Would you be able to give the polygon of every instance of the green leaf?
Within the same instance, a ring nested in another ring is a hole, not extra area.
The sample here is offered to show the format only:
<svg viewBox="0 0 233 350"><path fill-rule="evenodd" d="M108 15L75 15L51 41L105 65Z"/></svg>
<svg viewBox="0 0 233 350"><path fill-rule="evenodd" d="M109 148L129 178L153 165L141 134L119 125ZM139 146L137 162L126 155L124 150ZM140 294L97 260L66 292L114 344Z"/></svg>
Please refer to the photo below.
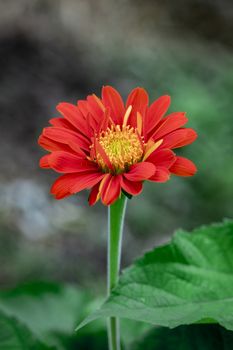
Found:
<svg viewBox="0 0 233 350"><path fill-rule="evenodd" d="M233 260L232 256L233 248L233 221L227 221L220 224L216 224L196 229L192 234L182 231L176 233L170 244L155 249L136 262L133 266L125 270L117 286L113 291L109 299L103 304L101 308L82 322L78 329L91 321L101 317L108 317L112 316L146 322L157 325L171 327L199 322L217 322L229 329L233 330Z"/></svg>
<svg viewBox="0 0 233 350"><path fill-rule="evenodd" d="M135 350L162 350L160 349L167 350L212 350L216 349L227 350L232 350L233 338L233 332L227 330L223 328L218 325L191 325L189 326L181 326L176 328L172 330L167 328L159 328L155 329L148 334L142 341L136 342L132 345L130 349Z"/></svg>
<svg viewBox="0 0 233 350"><path fill-rule="evenodd" d="M0 294L0 309L7 315L16 317L20 321L24 323L38 338L44 340L50 344L55 345L53 334L60 332L66 334L73 334L74 332L75 326L83 317L89 296L83 291L75 288L69 285L60 285L51 283L39 282L32 283L28 283L17 287L11 290L1 291Z"/></svg>
<svg viewBox="0 0 233 350"><path fill-rule="evenodd" d="M20 323L14 318L4 315L4 313L0 312L0 349L5 350L51 350L55 348L48 347L37 340L33 334L29 331L27 327Z"/></svg>

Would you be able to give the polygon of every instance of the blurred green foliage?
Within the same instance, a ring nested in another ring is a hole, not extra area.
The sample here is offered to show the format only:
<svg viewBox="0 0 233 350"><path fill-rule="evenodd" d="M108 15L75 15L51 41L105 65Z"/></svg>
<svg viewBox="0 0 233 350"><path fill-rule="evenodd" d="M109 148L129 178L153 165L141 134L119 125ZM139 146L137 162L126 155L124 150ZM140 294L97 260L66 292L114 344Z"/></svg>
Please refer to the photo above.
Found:
<svg viewBox="0 0 233 350"><path fill-rule="evenodd" d="M86 349L107 349L107 338L105 321L106 317L114 316L121 318L121 331L122 349L127 350L144 349L174 349L175 343L177 348L181 350L207 349L229 349L233 338L233 332L225 330L219 326L210 324L218 322L229 330L233 330L232 307L232 264L230 259L233 242L232 238L233 220L222 223L199 228L191 234L182 231L176 233L171 243L155 249L145 255L129 268L124 271L117 286L104 304L98 299L93 302L90 291L69 285L40 282L28 283L9 290L0 291L0 348L6 350L11 346L13 350L54 349L61 350ZM176 327L173 331L155 326ZM79 325L75 333L75 327ZM87 314L91 315L84 319Z"/></svg>
<svg viewBox="0 0 233 350"><path fill-rule="evenodd" d="M190 326L180 326L173 330L166 329L164 328L156 329L147 334L144 340L134 344L132 350L175 350L173 349L180 350L214 350L212 349L230 350L232 349L233 333L217 325L192 325Z"/></svg>

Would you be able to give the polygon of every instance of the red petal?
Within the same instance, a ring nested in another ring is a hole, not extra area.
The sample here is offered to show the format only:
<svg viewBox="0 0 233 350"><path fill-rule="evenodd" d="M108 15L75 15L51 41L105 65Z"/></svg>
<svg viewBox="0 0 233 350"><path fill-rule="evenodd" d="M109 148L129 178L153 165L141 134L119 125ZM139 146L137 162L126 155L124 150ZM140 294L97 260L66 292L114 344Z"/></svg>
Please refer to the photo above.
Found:
<svg viewBox="0 0 233 350"><path fill-rule="evenodd" d="M129 181L124 175L121 178L121 186L125 192L126 192L132 195L137 195L141 193L143 187L142 182Z"/></svg>
<svg viewBox="0 0 233 350"><path fill-rule="evenodd" d="M110 108L110 115L113 120L116 124L120 124L122 123L125 110L123 101L118 91L110 86L104 86L102 89L102 99L103 103L105 106Z"/></svg>
<svg viewBox="0 0 233 350"><path fill-rule="evenodd" d="M100 183L98 183L91 189L88 200L89 201L89 205L91 206L95 204L98 200L99 198L98 194L99 196L99 189Z"/></svg>
<svg viewBox="0 0 233 350"><path fill-rule="evenodd" d="M60 150L60 149L59 145L55 142L47 138L43 135L43 134L39 136L38 140L38 144L43 148L48 151L53 151Z"/></svg>
<svg viewBox="0 0 233 350"><path fill-rule="evenodd" d="M147 159L147 161L152 163L156 165L156 169L158 165L166 168L168 168L174 163L176 158L175 155L171 150L167 149L160 149L162 150L157 150L152 153Z"/></svg>
<svg viewBox="0 0 233 350"><path fill-rule="evenodd" d="M78 100L77 105L78 109L84 117L86 119L87 114L90 113L89 110L87 106L87 101L85 100Z"/></svg>
<svg viewBox="0 0 233 350"><path fill-rule="evenodd" d="M193 129L189 128L184 128L182 129L178 129L164 136L162 146L161 144L161 148L172 148L170 149L182 147L192 143L193 142L194 142L198 135L197 134Z"/></svg>
<svg viewBox="0 0 233 350"><path fill-rule="evenodd" d="M53 118L49 120L49 123L53 126L61 128L65 128L73 130L78 130L74 128L72 124L68 122L65 118Z"/></svg>
<svg viewBox="0 0 233 350"><path fill-rule="evenodd" d="M88 114L91 114L94 126L96 128L101 120L104 111L100 108L100 106L97 101L97 99L95 96L91 95L90 94L87 98L87 100L79 100L77 103L78 109L80 112L84 117L86 119Z"/></svg>
<svg viewBox="0 0 233 350"><path fill-rule="evenodd" d="M70 152L69 151L73 152L72 151L71 148L68 146L62 143L57 142L50 139L46 137L42 134L39 138L38 140L38 144L43 148L48 151L59 151L61 150Z"/></svg>
<svg viewBox="0 0 233 350"><path fill-rule="evenodd" d="M156 101L154 101L148 109L146 116L145 127L145 131L144 135L146 136L148 133L152 131L165 114L167 111L169 107L171 101L170 96L167 95L159 97Z"/></svg>
<svg viewBox="0 0 233 350"><path fill-rule="evenodd" d="M80 173L66 174L60 177L56 180L52 186L51 191L51 193L55 195L56 199L61 199L72 194L79 192L87 188L90 188L98 183L104 176L104 174L95 172L97 173Z"/></svg>
<svg viewBox="0 0 233 350"><path fill-rule="evenodd" d="M156 169L156 171L154 175L149 179L151 181L158 182L162 183L168 181L170 177L170 173L168 169L163 167L158 166Z"/></svg>
<svg viewBox="0 0 233 350"><path fill-rule="evenodd" d="M179 128L185 124L186 124L188 120L184 113L182 112L175 112L177 113L173 113L168 116L160 121L157 126L152 136L154 140L160 139L160 138L169 133Z"/></svg>
<svg viewBox="0 0 233 350"><path fill-rule="evenodd" d="M142 88L139 88L139 87L132 90L127 99L126 106L126 110L131 104L132 106L132 110L130 115L128 124L129 124L134 127L138 126L137 125L137 112L139 112L142 116L144 119L144 115L149 102L149 98L147 92Z"/></svg>
<svg viewBox="0 0 233 350"><path fill-rule="evenodd" d="M100 122L99 120L98 124L95 119L91 113L89 113L86 115L86 119L88 130L89 128L89 133L92 135L94 135L96 130L98 129L98 125Z"/></svg>
<svg viewBox="0 0 233 350"><path fill-rule="evenodd" d="M75 105L68 103L62 102L64 103L60 103L57 105L57 109L64 117L70 123L79 131L83 134L86 135L90 136L88 133L88 129L86 123L86 122L79 110Z"/></svg>
<svg viewBox="0 0 233 350"><path fill-rule="evenodd" d="M107 129L109 122L110 116L110 112L109 108L106 108L106 110L104 112L102 120L99 124L97 129L97 133L98 135L101 131L105 131Z"/></svg>
<svg viewBox="0 0 233 350"><path fill-rule="evenodd" d="M87 107L89 111L90 112L97 123L98 124L100 123L103 117L104 110L101 108L97 101L97 99L95 95L91 95L87 96Z"/></svg>
<svg viewBox="0 0 233 350"><path fill-rule="evenodd" d="M69 145L69 143L77 143L80 147L89 152L89 148L90 144L86 138L80 134L78 134L75 132L71 130L62 128L54 127L48 127L43 130L43 135L52 140L58 142L63 143Z"/></svg>
<svg viewBox="0 0 233 350"><path fill-rule="evenodd" d="M77 174L65 174L57 179L53 184L51 188L50 193L54 195L56 199L62 199L66 197L71 195L73 193L70 191L70 187L76 183L77 178Z"/></svg>
<svg viewBox="0 0 233 350"><path fill-rule="evenodd" d="M138 163L131 166L129 172L124 174L124 177L131 181L142 181L147 179L151 177L155 172L155 165L149 162L140 162L142 163Z"/></svg>
<svg viewBox="0 0 233 350"><path fill-rule="evenodd" d="M50 168L49 161L48 163L48 159L50 155L49 153L48 155L44 155L40 160L39 165L41 168Z"/></svg>
<svg viewBox="0 0 233 350"><path fill-rule="evenodd" d="M190 160L186 158L177 156L176 159L175 163L173 164L169 170L172 173L179 176L192 176L196 173L197 169L194 163Z"/></svg>
<svg viewBox="0 0 233 350"><path fill-rule="evenodd" d="M78 109L83 116L83 117L85 120L86 126L88 130L88 135L94 136L93 135L98 127L98 123L99 124L101 119L97 116L96 118L94 115L92 109L89 103L85 100L79 100L78 103Z"/></svg>
<svg viewBox="0 0 233 350"><path fill-rule="evenodd" d="M120 185L121 177L120 175L112 176L111 174L107 174L106 179L101 190L101 197L103 204L107 205L111 205L112 203L118 199L121 193L121 187Z"/></svg>
<svg viewBox="0 0 233 350"><path fill-rule="evenodd" d="M59 151L57 152L53 152L49 157L48 161L50 165L51 168L58 172L65 173L70 173L92 171L97 171L97 167L94 163L89 161L89 160L81 158L73 154L67 152Z"/></svg>

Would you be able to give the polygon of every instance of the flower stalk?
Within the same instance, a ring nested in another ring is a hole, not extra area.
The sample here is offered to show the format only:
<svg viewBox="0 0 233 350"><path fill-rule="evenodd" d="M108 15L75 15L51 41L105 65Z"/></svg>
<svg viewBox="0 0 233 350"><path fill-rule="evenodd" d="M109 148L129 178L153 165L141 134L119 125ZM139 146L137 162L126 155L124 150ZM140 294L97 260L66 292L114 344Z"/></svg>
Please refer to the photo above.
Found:
<svg viewBox="0 0 233 350"><path fill-rule="evenodd" d="M122 193L120 198L113 204L108 207L108 248L107 271L107 296L109 296L112 290L116 285L118 281L119 276L121 256L122 240L125 213L127 201L127 197ZM109 350L120 350L120 334L119 319L112 317L108 319L108 332Z"/></svg>

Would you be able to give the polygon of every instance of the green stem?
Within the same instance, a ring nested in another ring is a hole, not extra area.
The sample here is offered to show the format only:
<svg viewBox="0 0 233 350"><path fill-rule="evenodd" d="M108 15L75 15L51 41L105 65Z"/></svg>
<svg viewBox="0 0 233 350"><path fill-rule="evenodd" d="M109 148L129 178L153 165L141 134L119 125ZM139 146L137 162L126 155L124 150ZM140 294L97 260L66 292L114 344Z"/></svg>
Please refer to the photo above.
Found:
<svg viewBox="0 0 233 350"><path fill-rule="evenodd" d="M126 196L123 193L121 196L115 203L108 207L108 259L107 282L107 293L109 297L111 291L116 285L118 281L119 275L121 255L122 237L124 221L125 212L127 200ZM111 317L108 321L108 330L109 350L120 350L120 334L119 321L116 317Z"/></svg>

